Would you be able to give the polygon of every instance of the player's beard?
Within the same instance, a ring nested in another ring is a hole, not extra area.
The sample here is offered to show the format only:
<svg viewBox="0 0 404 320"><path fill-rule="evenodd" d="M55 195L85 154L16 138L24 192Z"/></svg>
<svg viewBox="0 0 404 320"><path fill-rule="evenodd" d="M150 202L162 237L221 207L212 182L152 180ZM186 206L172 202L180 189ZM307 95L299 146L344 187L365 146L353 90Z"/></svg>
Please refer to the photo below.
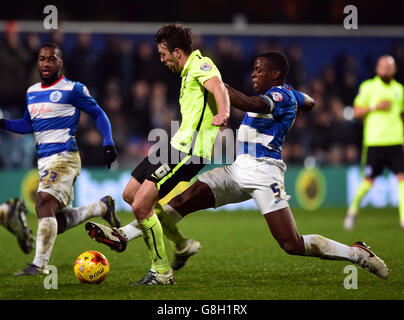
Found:
<svg viewBox="0 0 404 320"><path fill-rule="evenodd" d="M41 80L42 80L42 84L47 85L49 85L55 82L59 79L61 75L59 71L56 71L55 73L48 77L43 77L42 72L39 72Z"/></svg>
<svg viewBox="0 0 404 320"><path fill-rule="evenodd" d="M379 77L381 78L383 82L387 83L387 84L391 82L389 81L391 81L393 77L391 76L386 76L384 75Z"/></svg>

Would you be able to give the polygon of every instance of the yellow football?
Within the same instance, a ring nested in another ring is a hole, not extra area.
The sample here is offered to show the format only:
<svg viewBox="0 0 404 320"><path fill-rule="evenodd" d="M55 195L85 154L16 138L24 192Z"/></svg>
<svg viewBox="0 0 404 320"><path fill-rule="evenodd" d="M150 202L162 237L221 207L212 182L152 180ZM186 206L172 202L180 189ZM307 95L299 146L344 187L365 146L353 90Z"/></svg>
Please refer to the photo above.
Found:
<svg viewBox="0 0 404 320"><path fill-rule="evenodd" d="M108 274L110 270L110 265L106 257L102 253L95 251L90 250L81 254L76 260L74 264L74 272L78 280L79 280L83 283L98 284L104 281Z"/></svg>

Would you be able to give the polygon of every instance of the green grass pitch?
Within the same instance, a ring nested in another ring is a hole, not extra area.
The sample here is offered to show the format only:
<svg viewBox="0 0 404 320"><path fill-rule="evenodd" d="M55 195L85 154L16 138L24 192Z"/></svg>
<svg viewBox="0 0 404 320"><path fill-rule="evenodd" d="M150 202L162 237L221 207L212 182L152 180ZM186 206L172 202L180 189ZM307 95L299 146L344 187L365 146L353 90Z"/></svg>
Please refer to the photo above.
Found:
<svg viewBox="0 0 404 320"><path fill-rule="evenodd" d="M145 287L131 287L130 283L141 279L149 266L149 258L143 239L137 239L129 243L125 252L117 253L89 238L83 224L59 236L56 241L50 263L58 269L58 290L44 289L44 276L26 277L13 277L12 273L21 270L33 260L34 252L26 256L19 248L16 239L4 228L0 227L0 299L15 300L29 299L54 300L86 299L95 300L127 300L288 300L313 299L342 300L363 299L404 299L404 274L403 267L404 231L399 228L397 208L381 209L363 209L355 230L351 232L344 231L342 225L344 209L324 209L313 212L293 210L300 234L318 234L349 245L359 240L366 242L386 263L390 270L389 280L383 280L363 269L358 268L358 289L344 289L344 267L350 264L344 261L333 261L307 257L290 256L283 251L272 237L264 219L258 211L236 212L214 211L196 213L185 218L178 224L185 235L200 240L203 246L201 253L190 259L185 268L175 273L175 284L171 286ZM111 270L106 280L100 285L81 284L74 276L73 264L77 256L87 250L99 250L110 260ZM132 220L132 214L124 212L119 214L124 225ZM36 217L29 214L29 223L36 234ZM167 241L167 252L172 258L172 245Z"/></svg>

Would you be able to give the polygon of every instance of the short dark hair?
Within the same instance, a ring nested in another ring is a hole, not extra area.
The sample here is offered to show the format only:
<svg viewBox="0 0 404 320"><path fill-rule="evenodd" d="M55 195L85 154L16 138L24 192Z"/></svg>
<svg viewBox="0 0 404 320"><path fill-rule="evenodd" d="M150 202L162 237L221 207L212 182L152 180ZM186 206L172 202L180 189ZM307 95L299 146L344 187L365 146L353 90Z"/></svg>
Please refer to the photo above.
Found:
<svg viewBox="0 0 404 320"><path fill-rule="evenodd" d="M192 34L191 29L183 26L183 25L177 23L175 24L168 24L161 27L157 32L154 38L155 44L164 44L167 48L169 52L173 52L177 48L181 49L184 53L188 55L192 53L193 49L192 42Z"/></svg>
<svg viewBox="0 0 404 320"><path fill-rule="evenodd" d="M57 49L59 53L59 57L61 58L62 56L62 52L61 47L57 44L53 42L48 42L43 44L42 44L39 49L39 51L44 48L52 48Z"/></svg>
<svg viewBox="0 0 404 320"><path fill-rule="evenodd" d="M280 51L268 51L263 53L259 54L257 58L260 57L266 58L268 63L268 68L272 70L279 70L280 72L280 77L282 81L284 81L288 73L289 69L289 64L287 56L282 52Z"/></svg>

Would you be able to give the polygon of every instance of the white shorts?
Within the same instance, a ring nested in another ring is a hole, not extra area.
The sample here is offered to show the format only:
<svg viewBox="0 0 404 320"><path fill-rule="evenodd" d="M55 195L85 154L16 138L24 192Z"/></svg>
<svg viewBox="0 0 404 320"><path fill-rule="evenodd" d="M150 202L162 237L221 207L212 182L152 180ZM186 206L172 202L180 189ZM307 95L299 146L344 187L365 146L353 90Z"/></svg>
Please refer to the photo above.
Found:
<svg viewBox="0 0 404 320"><path fill-rule="evenodd" d="M286 164L281 160L269 158L255 158L247 154L238 156L234 162L230 165L207 171L198 176L199 180L207 184L212 191L215 197L215 208L231 203L237 203L254 198L258 208L263 215L286 207L288 206L288 201L289 196L286 195L284 184L284 173L286 169Z"/></svg>
<svg viewBox="0 0 404 320"><path fill-rule="evenodd" d="M38 188L38 192L45 192L50 194L56 198L60 202L62 207L71 206L74 198L73 185L81 170L81 159L78 151L74 152L65 151L60 153L55 154L48 157L40 158L38 161L38 166L40 177Z"/></svg>

